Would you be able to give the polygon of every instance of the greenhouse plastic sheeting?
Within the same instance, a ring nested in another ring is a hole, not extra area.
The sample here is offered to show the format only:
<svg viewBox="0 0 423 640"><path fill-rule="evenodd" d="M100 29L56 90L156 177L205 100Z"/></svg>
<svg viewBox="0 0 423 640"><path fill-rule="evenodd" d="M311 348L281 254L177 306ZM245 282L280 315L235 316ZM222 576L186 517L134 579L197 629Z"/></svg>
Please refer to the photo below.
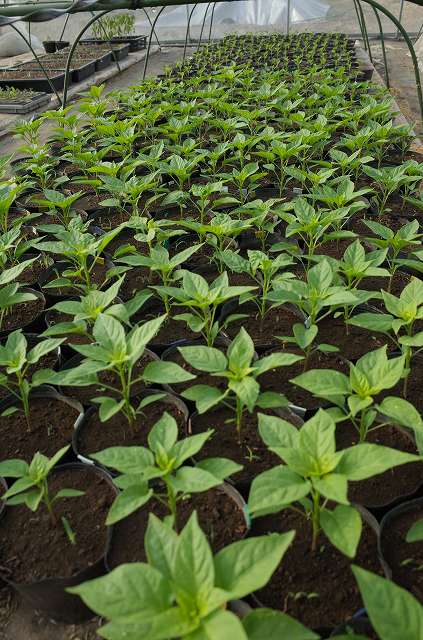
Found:
<svg viewBox="0 0 423 640"><path fill-rule="evenodd" d="M215 25L222 24L253 25L260 26L271 26L285 24L287 19L288 0L243 0L238 2L218 3L215 7L213 22ZM330 6L317 0L291 0L290 24L325 17ZM186 27L187 21L187 14L191 11L193 4L176 7L170 10L160 18L160 27ZM191 26L197 26L202 23L207 4L197 5L191 20ZM209 10L206 20L206 24L210 22L211 16L211 10ZM137 24L148 27L147 22L142 21Z"/></svg>

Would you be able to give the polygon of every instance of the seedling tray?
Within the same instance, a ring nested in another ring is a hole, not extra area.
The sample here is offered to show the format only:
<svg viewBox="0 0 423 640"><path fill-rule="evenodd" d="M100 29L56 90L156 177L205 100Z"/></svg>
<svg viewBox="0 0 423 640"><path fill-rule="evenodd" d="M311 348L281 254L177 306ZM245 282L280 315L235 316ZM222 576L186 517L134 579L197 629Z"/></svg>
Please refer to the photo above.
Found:
<svg viewBox="0 0 423 640"><path fill-rule="evenodd" d="M147 36L143 35L135 35L133 36L117 37L110 40L90 38L82 40L82 43L103 44L109 44L113 45L128 44L129 46L129 51L133 52L145 49L147 44Z"/></svg>
<svg viewBox="0 0 423 640"><path fill-rule="evenodd" d="M0 87L12 86L21 89L31 89L37 92L44 93L52 93L53 91L49 83L45 77L29 78L19 78L21 77L2 79L0 76ZM54 88L59 91L63 89L65 76L63 72L55 72L56 75L50 77L50 81ZM0 71L13 71L13 69L1 69Z"/></svg>
<svg viewBox="0 0 423 640"><path fill-rule="evenodd" d="M42 93L25 101L19 102L20 101L12 102L5 101L3 102L0 98L0 113L21 114L28 113L37 109L50 101L50 96L46 93Z"/></svg>
<svg viewBox="0 0 423 640"><path fill-rule="evenodd" d="M102 40L86 39L88 40L81 40L81 44L87 44L111 46L112 50L112 59L119 61L127 57L129 53L130 49L130 45L128 44L117 43L112 41Z"/></svg>

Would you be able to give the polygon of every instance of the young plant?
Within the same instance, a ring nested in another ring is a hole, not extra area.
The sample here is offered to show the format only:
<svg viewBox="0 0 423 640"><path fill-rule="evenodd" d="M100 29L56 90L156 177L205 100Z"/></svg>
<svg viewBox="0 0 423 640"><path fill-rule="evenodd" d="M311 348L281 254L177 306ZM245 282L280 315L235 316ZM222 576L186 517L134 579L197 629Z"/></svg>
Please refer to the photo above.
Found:
<svg viewBox="0 0 423 640"><path fill-rule="evenodd" d="M336 450L335 432L336 428L335 422L328 412L320 410L299 429L281 418L259 414L259 429L262 439L272 452L282 459L284 464L262 473L253 480L248 501L249 509L254 518L279 512L288 507L302 514L311 523L311 552L318 553L318 537L322 530L333 546L350 558L354 557L360 540L362 525L359 511L348 501L348 482L366 479L399 465L418 460L418 456L375 444L359 444L340 451ZM329 501L337 505L333 508L328 505Z"/></svg>
<svg viewBox="0 0 423 640"><path fill-rule="evenodd" d="M395 387L403 375L404 371L405 359L404 355L392 358L387 357L387 345L363 355L355 364L350 363L350 369L349 376L337 371L329 369L312 369L294 378L291 382L307 390L314 395L327 400L334 406L330 413L337 421L350 420L357 430L360 443L366 441L369 432L382 428L389 424L399 424L413 430L420 447L422 428L422 421L416 409L404 399L392 396L385 397L380 403L376 405L378 396L381 392ZM378 411L382 417L382 421L376 422Z"/></svg>
<svg viewBox="0 0 423 640"><path fill-rule="evenodd" d="M12 282L36 259L34 258L22 262L8 269L5 269L0 275L0 330L1 332L4 320L7 314L11 312L12 308L16 305L35 300L37 298L34 294L27 291L20 290L20 286L18 282Z"/></svg>
<svg viewBox="0 0 423 640"><path fill-rule="evenodd" d="M193 332L201 332L206 340L208 346L212 347L221 327L216 317L218 309L224 302L238 297L255 289L255 287L245 286L229 286L226 271L210 284L200 275L183 270L182 287L157 286L153 287L161 296L168 296L178 306L188 308L189 312L175 315L174 320L185 321Z"/></svg>
<svg viewBox="0 0 423 640"><path fill-rule="evenodd" d="M71 221L75 214L73 208L74 204L84 195L82 191L73 194L67 195L59 191L48 189L44 189L44 199L38 197L35 202L40 205L47 208L48 213L55 218L57 218L65 228L69 228Z"/></svg>
<svg viewBox="0 0 423 640"><path fill-rule="evenodd" d="M270 369L291 365L301 360L301 356L287 353L274 353L260 359L255 359L254 345L251 338L243 327L228 348L226 357L219 349L210 347L196 346L178 347L179 351L187 362L196 369L209 373L213 376L226 379L226 384L224 389L203 385L196 385L183 392L182 396L196 403L196 408L199 413L204 413L218 404L223 404L235 412L234 420L237 431L239 442L242 438L242 422L243 414L247 410L251 413L257 408L281 407L287 405L287 400L279 394L269 391L261 391L258 377Z"/></svg>
<svg viewBox="0 0 423 640"><path fill-rule="evenodd" d="M44 381L65 386L83 386L100 385L114 396L103 396L92 398L93 402L100 405L99 416L102 422L106 421L118 412L122 412L132 429L137 415L152 400L149 396L134 407L132 387L141 381L160 384L170 384L174 382L183 382L196 378L175 363L156 361L148 363L141 373L135 371L135 365L141 357L147 345L160 328L166 317L165 315L134 327L127 334L122 323L111 315L100 314L95 321L92 334L94 342L88 345L73 345L73 349L85 357L79 366L56 374L52 372L43 376ZM97 373L107 370L114 372L119 383L117 388L98 381Z"/></svg>
<svg viewBox="0 0 423 640"><path fill-rule="evenodd" d="M227 477L241 470L241 466L225 458L212 458L203 460L194 466L188 466L184 463L197 454L213 433L212 430L178 440L178 428L174 418L165 412L148 434L148 447L113 447L91 455L100 463L121 473L115 480L115 484L122 489L112 505L108 514L106 524L113 524L128 516L153 498L166 505L169 514L167 523L177 531L178 527L177 522L178 504L189 497L191 493L200 493L222 484Z"/></svg>
<svg viewBox="0 0 423 640"><path fill-rule="evenodd" d="M10 333L4 345L0 345L0 366L3 370L0 374L0 387L4 387L8 392L16 397L22 405L29 431L30 429L30 414L29 397L32 390L41 384L39 371L31 375L30 368L44 356L57 348L65 339L47 339L36 344L32 349L28 350L28 345L27 340L20 329ZM8 409L6 414L9 415L12 410Z"/></svg>
<svg viewBox="0 0 423 640"><path fill-rule="evenodd" d="M40 506L44 505L49 515L52 526L58 526L57 517L53 506L60 498L81 497L84 493L78 490L70 489L61 489L55 496L51 495L48 482L48 477L53 468L68 450L69 445L59 450L51 459L39 452L35 454L30 464L23 460L12 459L0 462L0 474L17 479L2 497L6 504L12 506L24 504L33 512L37 511Z"/></svg>
<svg viewBox="0 0 423 640"><path fill-rule="evenodd" d="M307 630L287 615L266 609L255 609L241 621L227 606L231 600L239 599L263 587L277 568L294 536L294 532L250 538L233 543L213 556L208 540L198 524L198 515L194 512L179 536L151 513L144 543L148 562L122 565L107 575L71 588L70 592L80 596L91 609L109 621L99 632L110 640L137 640L141 637L145 640L157 640L161 638L176 638L190 640L205 638L231 638L238 640L259 640L274 632L280 638L307 637Z"/></svg>
<svg viewBox="0 0 423 640"><path fill-rule="evenodd" d="M386 208L387 202L390 196L414 180L412 176L407 176L404 166L384 167L377 169L367 166L362 169L367 175L373 179L376 189L376 194L373 198L378 210L378 216L381 217L386 213Z"/></svg>
<svg viewBox="0 0 423 640"><path fill-rule="evenodd" d="M388 313L379 313L365 312L352 317L348 323L370 330L383 333L394 342L404 355L404 374L403 396L407 396L407 382L410 372L413 348L417 349L414 353L419 353L423 347L423 332L414 330L416 325L423 317L423 281L414 277L404 288L398 298L382 289L381 293L385 308Z"/></svg>

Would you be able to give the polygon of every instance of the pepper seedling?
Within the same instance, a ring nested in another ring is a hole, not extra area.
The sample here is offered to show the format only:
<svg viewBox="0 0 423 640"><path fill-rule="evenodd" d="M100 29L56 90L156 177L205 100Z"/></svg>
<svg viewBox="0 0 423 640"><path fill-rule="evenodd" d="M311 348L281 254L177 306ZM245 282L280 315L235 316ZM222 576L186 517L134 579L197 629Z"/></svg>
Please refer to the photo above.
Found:
<svg viewBox="0 0 423 640"><path fill-rule="evenodd" d="M399 465L419 460L418 456L382 446L368 443L355 445L340 451L336 450L335 433L336 425L329 412L320 410L299 429L281 418L259 414L259 430L264 443L285 463L262 473L252 481L248 504L251 514L256 517L277 513L287 508L292 508L306 517L312 530L311 551L316 553L319 534L322 530L331 543L344 554L351 558L355 556L360 539L362 526L360 513L348 500L348 482L367 479ZM328 506L329 501L336 504L335 509Z"/></svg>
<svg viewBox="0 0 423 640"><path fill-rule="evenodd" d="M53 468L68 450L69 445L59 450L51 459L39 452L35 454L30 464L23 460L12 459L0 462L0 475L17 479L2 497L6 504L12 506L24 504L32 511L36 512L42 503L46 507L52 526L57 526L57 517L54 510L54 505L56 501L63 498L80 497L85 493L74 489L60 489L55 496L51 496L48 483L48 477Z"/></svg>
<svg viewBox="0 0 423 640"><path fill-rule="evenodd" d="M208 540L198 524L198 515L194 512L179 536L151 513L144 543L148 562L122 565L105 576L68 589L72 593L80 596L88 607L111 622L102 627L101 634L111 640L137 640L141 637L145 640L155 640L159 638L177 638L189 640L196 638L233 638L237 640L259 640L272 632L283 638L304 637L318 639L288 615L266 609L255 609L241 621L227 606L231 600L239 599L263 587L279 565L294 536L294 532L249 538L231 544L213 556Z"/></svg>
<svg viewBox="0 0 423 640"><path fill-rule="evenodd" d="M178 440L178 429L175 419L166 411L152 428L148 435L148 447L112 447L96 453L91 456L101 464L120 473L114 482L122 491L116 498L109 511L106 524L113 524L128 516L153 498L166 505L170 526L177 530L178 503L188 498L190 494L204 492L222 484L227 477L241 470L242 466L237 464L226 458L211 458L202 460L194 466L183 464L197 454L213 433L212 430Z"/></svg>
<svg viewBox="0 0 423 640"><path fill-rule="evenodd" d="M269 391L261 391L258 377L270 369L291 365L301 360L302 356L286 353L274 353L260 359L255 359L254 345L251 338L243 327L227 349L227 356L218 349L210 347L196 346L178 347L179 351L185 360L194 368L211 374L216 377L226 379L226 389L218 388L207 385L195 385L182 393L183 397L195 402L197 411L201 414L219 404L229 407L231 411L236 411L234 420L240 442L242 437L242 420L245 409L252 413L257 408L269 408L287 406L287 400L280 394Z"/></svg>
<svg viewBox="0 0 423 640"><path fill-rule="evenodd" d="M365 441L369 432L375 429L379 429L388 424L399 424L414 430L419 449L421 448L423 423L418 411L408 402L401 398L393 396L384 397L380 404L376 404L378 395L383 391L395 387L403 375L405 363L405 356L403 355L389 359L387 355L387 345L365 354L354 364L350 363L350 369L349 376L332 369L312 369L291 380L294 384L306 389L317 397L326 399L335 406L330 410L332 415L337 421L350 420L357 430L361 442ZM374 425L378 412L382 415L383 421Z"/></svg>

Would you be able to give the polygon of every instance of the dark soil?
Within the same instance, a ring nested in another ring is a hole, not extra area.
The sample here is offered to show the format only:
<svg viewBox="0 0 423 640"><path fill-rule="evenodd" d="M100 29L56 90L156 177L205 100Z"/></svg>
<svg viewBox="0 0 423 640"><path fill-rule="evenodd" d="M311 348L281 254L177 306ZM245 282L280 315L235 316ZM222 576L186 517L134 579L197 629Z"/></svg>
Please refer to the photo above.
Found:
<svg viewBox="0 0 423 640"><path fill-rule="evenodd" d="M173 396L168 395L170 402L166 403L166 397L156 401L143 408L143 413L138 415L134 426L131 428L123 414L117 414L104 423L100 421L97 412L93 412L87 419L79 434L77 445L78 453L88 457L92 454L114 446L132 446L137 445L146 446L149 431L162 416L166 410L177 422L181 437L183 437L186 417L182 409L172 402ZM158 389L156 393L163 393Z"/></svg>
<svg viewBox="0 0 423 640"><path fill-rule="evenodd" d="M413 462L396 467L376 476L360 481L349 482L348 498L352 501L370 507L383 507L389 505L400 498L412 495L423 483L423 462ZM404 432L393 426L387 426L368 433L367 442L385 446L409 453L417 454L417 450L413 442ZM354 445L359 442L358 434L351 423L340 422L337 426L336 435L337 449L343 449Z"/></svg>
<svg viewBox="0 0 423 640"><path fill-rule="evenodd" d="M55 512L57 519L57 525L53 525L44 504L33 514L23 505L7 508L5 515L0 524L0 566L8 570L9 578L18 583L24 583L52 577L69 577L96 563L105 554L107 539L106 517L116 493L112 486L102 477L88 467L81 469L64 469L51 474L49 482L50 493L54 495L63 488L84 491L84 496L60 499L55 504ZM76 536L77 545L71 544L61 523L61 517L66 517Z"/></svg>
<svg viewBox="0 0 423 640"><path fill-rule="evenodd" d="M388 520L381 533L381 550L384 558L392 570L394 581L411 592L423 603L423 542L406 543L406 536L412 525L423 518L423 504L421 503L394 515Z"/></svg>
<svg viewBox="0 0 423 640"><path fill-rule="evenodd" d="M67 322L73 322L73 316L60 312L55 309L49 309L45 317L47 326L51 327L57 324ZM77 345L90 343L91 341L89 337L83 334L73 333L69 333L66 337L63 344L77 344Z"/></svg>
<svg viewBox="0 0 423 640"><path fill-rule="evenodd" d="M329 317L318 323L319 330L317 339L319 343L326 343L338 347L343 357L349 360L357 360L366 353L372 350L379 348L387 343L387 339L381 334L373 334L369 331L353 326L349 326L347 334L346 326L342 316L337 318ZM356 313L360 313L357 309Z"/></svg>
<svg viewBox="0 0 423 640"><path fill-rule="evenodd" d="M110 264L106 263L102 258L100 263L100 260L94 265L90 272L90 277L91 283L100 289L105 281L107 272L110 268ZM46 295L55 296L74 296L79 293L78 288L73 286L60 286L58 287L51 287L44 289ZM42 282L42 289L46 285L58 278L67 277L62 275L63 271L65 271L69 268L72 269L72 265L70 264L59 270L54 270L46 282ZM75 278L68 278L78 285L84 284L82 280L78 280Z"/></svg>
<svg viewBox="0 0 423 640"><path fill-rule="evenodd" d="M362 280L359 286L359 289L363 289L367 291L376 291L380 292L382 289L387 292L389 291L389 277L370 277ZM397 297L399 297L404 288L410 283L412 276L407 273L398 270L392 278L390 292ZM369 302L370 306L377 308L385 313L387 313L383 300L373 299Z"/></svg>
<svg viewBox="0 0 423 640"><path fill-rule="evenodd" d="M45 304L44 299L36 297L36 299L14 305L12 310L9 310L5 315L0 328L2 332L7 331L13 331L13 330L25 327L31 323L43 311Z"/></svg>
<svg viewBox="0 0 423 640"><path fill-rule="evenodd" d="M353 562L331 545L324 534L320 533L317 545L317 551L311 552L311 525L303 516L285 509L282 513L257 519L253 524L252 534L259 535L271 532L286 532L295 529L296 535L268 584L256 594L263 606L284 611L310 628L333 628L349 618L363 606L357 585L350 568L353 563L375 573L382 574L377 555L377 537L372 528L364 522L361 540ZM296 594L305 594L296 598Z"/></svg>
<svg viewBox="0 0 423 640"><path fill-rule="evenodd" d="M316 251L316 253L320 255L323 254L339 260L342 259L344 254L346 250L355 240L355 238L351 238L338 241L327 241L320 245Z"/></svg>
<svg viewBox="0 0 423 640"><path fill-rule="evenodd" d="M159 331L148 345L152 350L165 348L180 340L195 340L200 337L200 334L192 332L184 321L176 320L172 317L167 319L162 325ZM165 314L165 308L159 303L149 301L141 310L132 317L132 322L147 321ZM186 310L179 307L174 307L173 314L177 314L186 312Z"/></svg>
<svg viewBox="0 0 423 640"><path fill-rule="evenodd" d="M327 406L328 402L323 399L315 397L306 390L289 381L303 373L304 369L304 361L300 361L290 366L272 369L259 376L258 380L263 391L270 390L286 395L291 404L307 409L315 409L319 407ZM334 354L325 354L321 352L313 352L309 360L308 369L334 369L348 375L349 368L347 362L340 355ZM263 353L263 357L275 352L290 353L296 352L288 346L286 350L278 349Z"/></svg>
<svg viewBox="0 0 423 640"><path fill-rule="evenodd" d="M50 457L63 447L71 443L74 425L79 413L77 409L58 399L44 398L33 398L30 404L30 429L29 431L24 414L20 410L8 416L0 416L0 436L2 444L1 448L0 459L5 460L12 458L20 458L30 462L35 452L39 451Z"/></svg>
<svg viewBox="0 0 423 640"><path fill-rule="evenodd" d="M275 466L281 464L280 458L270 451L259 436L257 414L250 414L246 412L243 417L241 436L241 443L239 443L235 424L227 421L233 420L235 414L226 408L218 408L201 415L195 414L191 416L190 422L192 433L200 433L212 429L216 430L213 436L206 442L197 458L202 459L212 457L226 457L243 466L242 470L232 476L231 479L240 490L244 490L258 474ZM269 411L262 411L263 414Z"/></svg>
<svg viewBox="0 0 423 640"><path fill-rule="evenodd" d="M20 275L17 280L22 284L28 286L35 285L40 279L46 273L49 267L39 256L35 261L26 268ZM23 259L29 259L24 256Z"/></svg>
<svg viewBox="0 0 423 640"><path fill-rule="evenodd" d="M193 494L186 499L178 503L178 512L177 527L179 531L184 527L193 511L197 512L199 523L210 543L214 554L226 546L244 537L247 531L246 521L242 510L235 500L220 488L215 488L200 494ZM108 566L111 570L121 564L132 562L145 562L144 538L148 522L149 513L153 513L162 520L169 514L166 507L155 499L120 522L115 524L112 544L107 559Z"/></svg>
<svg viewBox="0 0 423 640"><path fill-rule="evenodd" d="M151 285L161 285L161 280L157 273L150 271L150 269L146 267L134 267L125 273L125 278L120 288L119 294L123 301L127 301L131 299L139 292L147 288Z"/></svg>
<svg viewBox="0 0 423 640"><path fill-rule="evenodd" d="M257 315L257 307L251 303L247 303L234 309L231 313L238 314L246 314L247 317L233 322L228 325L226 331L230 338L235 338L242 326L247 331L253 340L256 347L263 349L279 345L280 343L275 336L289 336L293 334L292 327L295 323L301 322L301 317L285 306L283 306L269 310L265 317L263 324Z"/></svg>

